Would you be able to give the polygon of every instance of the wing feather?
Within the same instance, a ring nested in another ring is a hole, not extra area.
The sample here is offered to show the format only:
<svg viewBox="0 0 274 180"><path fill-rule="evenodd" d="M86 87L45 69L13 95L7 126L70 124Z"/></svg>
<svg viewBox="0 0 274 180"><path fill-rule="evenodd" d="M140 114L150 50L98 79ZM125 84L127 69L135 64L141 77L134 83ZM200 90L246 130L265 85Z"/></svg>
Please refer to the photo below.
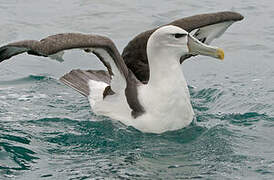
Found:
<svg viewBox="0 0 274 180"><path fill-rule="evenodd" d="M60 34L49 36L39 41L32 40L28 40L11 43L4 46L0 47L0 62L8 59L16 55L27 52L27 53L32 55L49 57L57 59L62 61L61 56L63 51L73 49L82 49L86 52L91 52L95 54L99 59L106 67L111 78L110 84L111 90L109 87L106 94L105 92L103 95L117 93L122 93L126 96L129 107L132 109L132 115L136 117L143 113L144 110L138 99L137 90L137 85L141 82L139 82L131 71L129 71L124 61L116 47L114 43L108 38L103 36L95 35L89 35L77 33L63 33L65 34ZM64 82L64 83L74 88L84 95L88 95L88 83L86 74L81 74L80 70L76 75L70 74L60 79Z"/></svg>
<svg viewBox="0 0 274 180"><path fill-rule="evenodd" d="M196 15L176 20L165 25L173 25L178 26L189 32L190 32L196 29L200 29L200 41L206 41L209 43L215 38L219 37L233 22L239 21L243 19L243 16L240 14L235 12L225 11L226 12L221 12L205 14ZM149 69L148 65L146 49L148 40L150 36L153 32L160 27L154 29L143 32L138 35L131 40L124 49L122 55L123 59L124 59L127 66L135 75L139 80L143 82L147 82L149 77ZM214 28L219 26L224 24L226 28L219 28L219 31L214 30ZM186 59L193 55L187 55L181 58L181 63Z"/></svg>

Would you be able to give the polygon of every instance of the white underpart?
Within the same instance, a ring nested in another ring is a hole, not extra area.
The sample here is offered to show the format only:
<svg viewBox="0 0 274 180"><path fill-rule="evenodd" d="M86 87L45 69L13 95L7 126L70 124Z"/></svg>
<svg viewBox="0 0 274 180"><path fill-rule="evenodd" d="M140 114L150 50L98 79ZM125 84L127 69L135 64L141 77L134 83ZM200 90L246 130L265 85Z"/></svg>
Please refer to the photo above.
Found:
<svg viewBox="0 0 274 180"><path fill-rule="evenodd" d="M131 110L128 105L125 95L122 93L115 93L117 94L106 96L103 100L103 93L107 84L103 82L101 82L90 80L89 82L90 94L88 98L92 109L94 113L98 115L102 115L110 117L115 120L118 120L128 126L132 126L136 127L131 123L133 123L135 119L132 118L131 114Z"/></svg>
<svg viewBox="0 0 274 180"><path fill-rule="evenodd" d="M94 51L98 53L103 57L105 61L109 63L111 67L111 69L114 75L112 76L111 83L110 85L112 89L115 93L119 93L125 89L126 87L126 82L125 78L118 69L114 61L107 52L103 49L95 49Z"/></svg>
<svg viewBox="0 0 274 180"><path fill-rule="evenodd" d="M199 29L199 33L196 37L196 35L194 35L195 38L200 39L206 38L205 44L210 44L214 39L218 38L226 31L228 27L234 23L236 21L227 21L225 22L224 22L212 25L206 26L202 28Z"/></svg>
<svg viewBox="0 0 274 180"><path fill-rule="evenodd" d="M90 94L88 98L93 111L97 114L107 116L120 121L126 125L130 126L132 121L134 120L131 116L131 110L128 105L125 95L126 82L125 77L121 74L112 58L104 49L99 49L95 48L97 49L90 49L100 54L100 56L104 58L104 61L108 62L110 64L113 75L111 78L111 84L110 82L111 89L116 93L113 95L106 96L103 100L103 93L105 89L105 87L109 85L103 82L94 81L90 80L89 83Z"/></svg>
<svg viewBox="0 0 274 180"><path fill-rule="evenodd" d="M186 84L184 80L178 81L173 81L171 76L166 79L166 83L161 86L146 86L140 87L140 100L147 112L140 118L135 121L139 122L135 124L136 128L146 132L162 133L162 132L180 129L187 126L192 122L194 113L190 101L188 91L186 88ZM179 75L180 70L178 69L176 73L174 73L174 78L183 77L182 71ZM167 82L169 78L171 81Z"/></svg>
<svg viewBox="0 0 274 180"><path fill-rule="evenodd" d="M91 107L94 107L96 102L104 101L103 100L103 93L105 89L108 85L107 83L101 81L89 80L88 85L89 85L90 95L88 99L89 99L89 104L90 102Z"/></svg>

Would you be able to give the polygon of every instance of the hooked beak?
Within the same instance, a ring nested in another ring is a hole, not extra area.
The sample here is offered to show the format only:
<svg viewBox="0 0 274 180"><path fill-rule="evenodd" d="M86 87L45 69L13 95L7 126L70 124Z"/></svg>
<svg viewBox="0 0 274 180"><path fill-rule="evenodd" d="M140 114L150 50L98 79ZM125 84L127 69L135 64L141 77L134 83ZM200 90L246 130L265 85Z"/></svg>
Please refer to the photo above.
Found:
<svg viewBox="0 0 274 180"><path fill-rule="evenodd" d="M188 38L188 43L187 43L189 51L189 54L194 55L202 55L209 56L223 60L224 58L224 51L220 48L207 45L201 42L195 38L191 35L189 33Z"/></svg>

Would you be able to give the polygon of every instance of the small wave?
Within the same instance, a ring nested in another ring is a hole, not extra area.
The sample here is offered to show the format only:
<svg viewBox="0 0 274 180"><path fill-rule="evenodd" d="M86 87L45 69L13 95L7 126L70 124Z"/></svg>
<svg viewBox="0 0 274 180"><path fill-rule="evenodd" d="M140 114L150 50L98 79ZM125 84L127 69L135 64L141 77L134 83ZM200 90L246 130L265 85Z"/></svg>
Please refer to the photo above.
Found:
<svg viewBox="0 0 274 180"><path fill-rule="evenodd" d="M15 136L15 135L2 134L1 136L0 134L0 139L4 139L7 140L21 143L25 144L29 144L30 142L30 140L28 138L24 137Z"/></svg>
<svg viewBox="0 0 274 180"><path fill-rule="evenodd" d="M29 76L21 78L11 80L5 81L0 81L1 84L6 84L4 83L9 84L16 84L22 82L37 81L43 80L49 77L43 76L29 75Z"/></svg>
<svg viewBox="0 0 274 180"><path fill-rule="evenodd" d="M141 132L128 130L127 128L122 128L116 127L121 125L116 124L111 120L107 119L98 121L78 121L67 119L61 119L56 118L52 119L47 119L39 120L40 122L44 122L48 123L49 122L58 121L63 124L65 122L67 126L69 122L73 127L69 126L64 128L71 130L69 132L61 128L61 133L56 134L50 137L46 138L47 142L67 146L76 146L87 147L93 149L97 149L101 150L105 152L110 152L114 151L118 144L125 143L128 141L132 134L139 133Z"/></svg>
<svg viewBox="0 0 274 180"><path fill-rule="evenodd" d="M194 123L189 126L185 128L175 131L166 132L160 135L157 136L167 140L179 143L190 143L190 142L195 140L196 139L201 135L207 130L207 128L195 125L194 124Z"/></svg>
<svg viewBox="0 0 274 180"><path fill-rule="evenodd" d="M52 78L45 76L33 75L29 75L29 76L21 78L10 80L4 81L0 81L0 88L1 86L14 85L18 85L31 83L37 81L49 80Z"/></svg>
<svg viewBox="0 0 274 180"><path fill-rule="evenodd" d="M27 170L31 167L31 163L35 162L33 161L37 159L40 159L34 155L37 154L33 151L24 146L30 143L30 140L26 138L22 137L3 134L0 137L0 138L2 142L0 142L0 172L3 170Z"/></svg>
<svg viewBox="0 0 274 180"><path fill-rule="evenodd" d="M223 91L222 91L218 89L210 88L205 88L207 89L203 89L196 92L195 91L191 91L191 97L195 99L198 99L203 100L204 103L210 102L214 102L215 101L220 97L223 95Z"/></svg>
<svg viewBox="0 0 274 180"><path fill-rule="evenodd" d="M223 120L227 120L232 124L242 126L248 126L252 125L257 122L261 120L267 120L271 117L269 117L265 114L260 114L256 112L247 112L242 114L240 113L236 113L226 114L224 115L219 119Z"/></svg>
<svg viewBox="0 0 274 180"><path fill-rule="evenodd" d="M274 118L269 116L266 114L262 114L255 112L248 112L244 113L219 113L217 114L203 113L204 114L200 113L197 117L196 116L197 122L201 122L218 121L221 123L223 121L227 121L232 124L234 125L241 126L250 126L255 124L255 123L263 120L264 121L274 121Z"/></svg>
<svg viewBox="0 0 274 180"><path fill-rule="evenodd" d="M77 121L72 119L66 118L41 118L43 119L34 120L30 120L27 122L35 124L45 123L49 123L54 122L58 123L62 122L60 123L73 124L79 122Z"/></svg>
<svg viewBox="0 0 274 180"><path fill-rule="evenodd" d="M209 88L198 90L198 91L193 88L190 88L190 91L191 99L194 110L196 110L200 112L202 112L206 111L210 109L210 105L220 99L224 94L224 93L222 90L213 88Z"/></svg>

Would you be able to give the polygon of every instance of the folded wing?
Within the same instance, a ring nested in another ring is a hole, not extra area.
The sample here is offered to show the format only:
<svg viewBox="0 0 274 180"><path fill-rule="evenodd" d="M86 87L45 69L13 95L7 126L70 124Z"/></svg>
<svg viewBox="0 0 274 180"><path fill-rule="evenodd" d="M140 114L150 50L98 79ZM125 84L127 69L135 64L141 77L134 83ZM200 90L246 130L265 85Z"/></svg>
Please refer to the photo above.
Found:
<svg viewBox="0 0 274 180"><path fill-rule="evenodd" d="M80 93L85 96L89 96L90 94L89 85L89 80L100 81L104 82L110 86L111 78L108 72L103 70L83 70L77 69L71 71L60 78L60 81L67 85L67 86L71 87ZM113 91L109 88L107 88L104 92L103 97L113 94Z"/></svg>

